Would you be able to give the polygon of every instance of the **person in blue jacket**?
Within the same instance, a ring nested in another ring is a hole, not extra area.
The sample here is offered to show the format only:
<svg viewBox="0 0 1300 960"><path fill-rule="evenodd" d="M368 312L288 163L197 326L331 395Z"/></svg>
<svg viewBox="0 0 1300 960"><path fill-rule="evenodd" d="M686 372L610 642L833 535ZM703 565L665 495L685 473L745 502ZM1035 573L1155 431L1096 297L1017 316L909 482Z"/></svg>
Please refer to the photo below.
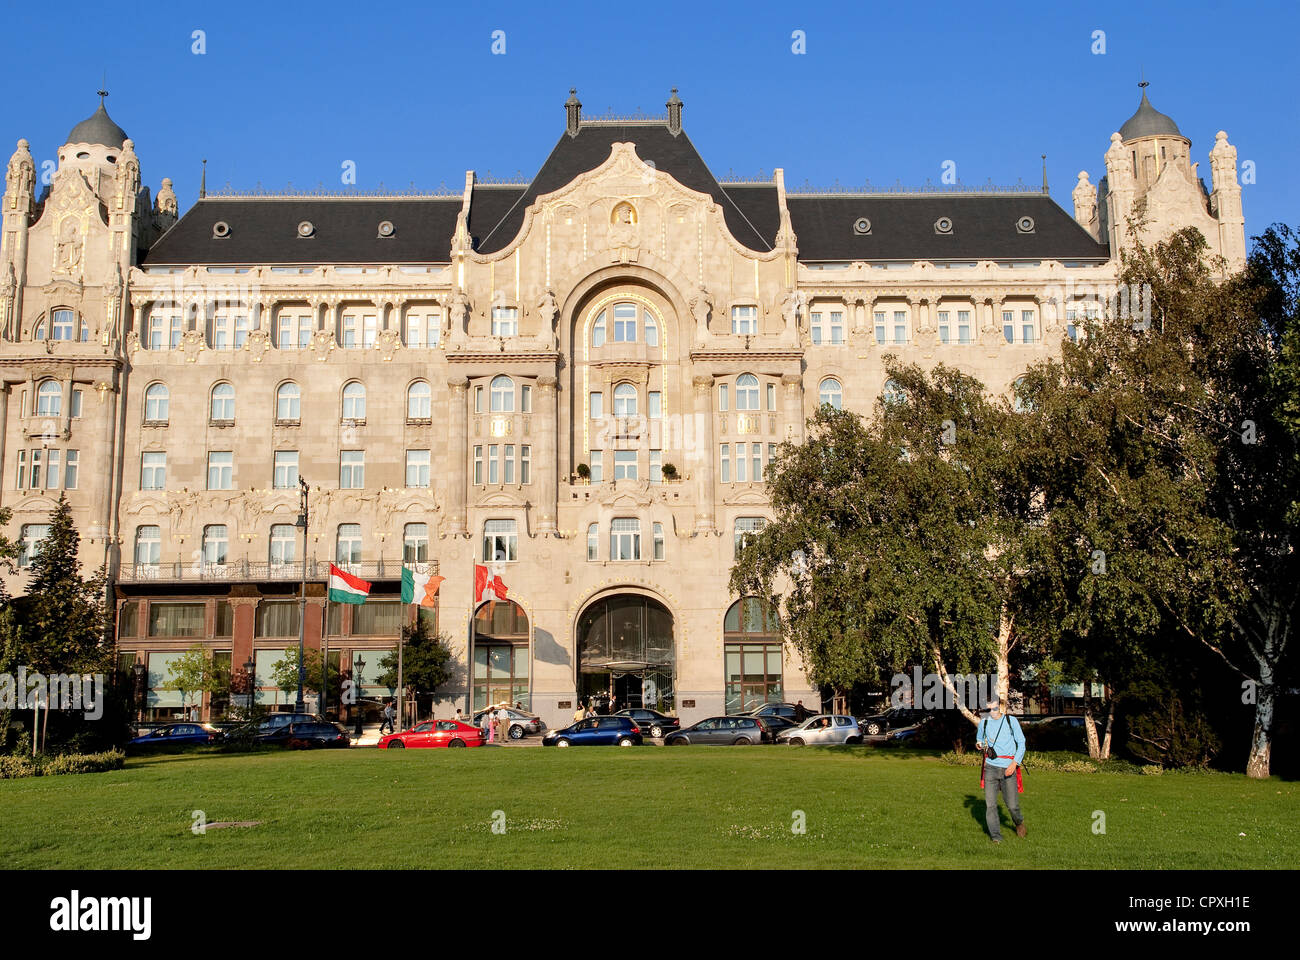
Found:
<svg viewBox="0 0 1300 960"><path fill-rule="evenodd" d="M997 844L1002 842L998 806L998 795L1001 791L1019 837L1026 837L1026 830L1017 795L1023 791L1023 779L1020 767L1025 751L1025 739L1018 720L1007 712L997 695L989 699L985 713L978 726L976 746L984 752L984 758L981 775L981 785L984 789L986 805L986 822L991 842Z"/></svg>

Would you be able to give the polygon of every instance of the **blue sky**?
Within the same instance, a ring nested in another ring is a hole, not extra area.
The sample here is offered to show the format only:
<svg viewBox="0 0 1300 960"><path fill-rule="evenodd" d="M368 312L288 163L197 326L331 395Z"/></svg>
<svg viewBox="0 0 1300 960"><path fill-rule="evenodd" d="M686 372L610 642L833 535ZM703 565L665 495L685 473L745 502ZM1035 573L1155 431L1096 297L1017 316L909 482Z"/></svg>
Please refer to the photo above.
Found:
<svg viewBox="0 0 1300 960"><path fill-rule="evenodd" d="M921 3L814 5L743 3L341 3L126 3L107 13L99 3L54 25L49 11L30 3L7 14L9 76L30 79L0 99L0 131L9 145L26 136L38 161L51 158L73 125L93 112L105 70L110 114L135 139L145 181L155 193L162 176L172 177L184 211L196 198L201 158L208 158L208 188L340 187L343 162L354 161L358 188L460 188L466 170L532 177L563 130L567 90L576 85L585 113L662 111L671 86L679 87L686 131L716 175L754 176L782 166L790 185L938 183L946 160L966 185L1038 183L1046 152L1052 194L1065 209L1079 169L1099 180L1109 136L1135 110L1143 70L1154 106L1176 119L1209 181L1208 153L1217 130L1226 129L1243 162L1253 160L1256 182L1243 187L1248 236L1277 220L1300 225L1300 194L1293 168L1300 151L1294 42L1300 22L1295 3L999 3ZM192 53L195 30L204 30L205 54ZM494 31L504 31L505 54L492 53ZM805 32L806 54L792 52L796 30ZM1097 30L1105 31L1105 54L1093 53Z"/></svg>

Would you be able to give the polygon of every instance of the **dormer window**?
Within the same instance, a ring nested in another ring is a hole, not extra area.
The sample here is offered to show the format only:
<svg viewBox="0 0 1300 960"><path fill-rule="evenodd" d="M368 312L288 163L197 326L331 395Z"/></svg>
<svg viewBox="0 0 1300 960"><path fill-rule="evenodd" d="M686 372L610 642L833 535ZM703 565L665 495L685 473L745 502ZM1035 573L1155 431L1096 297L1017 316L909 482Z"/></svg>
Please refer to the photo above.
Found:
<svg viewBox="0 0 1300 960"><path fill-rule="evenodd" d="M732 306L731 312L732 334L752 335L757 333L757 307L753 305Z"/></svg>

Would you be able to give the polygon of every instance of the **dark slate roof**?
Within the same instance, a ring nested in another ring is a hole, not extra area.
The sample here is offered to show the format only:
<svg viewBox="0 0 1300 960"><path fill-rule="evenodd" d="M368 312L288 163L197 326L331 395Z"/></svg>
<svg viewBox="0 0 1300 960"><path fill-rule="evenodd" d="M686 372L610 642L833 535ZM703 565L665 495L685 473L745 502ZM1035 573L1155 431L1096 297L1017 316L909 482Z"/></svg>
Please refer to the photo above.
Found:
<svg viewBox="0 0 1300 960"><path fill-rule="evenodd" d="M120 148L128 138L127 133L108 116L102 101L94 114L76 125L70 132L65 142L70 144L81 143L105 145Z"/></svg>
<svg viewBox="0 0 1300 960"><path fill-rule="evenodd" d="M767 233L745 219L752 211L746 210L721 188L685 133L673 135L663 123L598 123L582 123L576 136L563 134L533 181L508 203L497 192L500 188L475 188L471 203L471 233L479 253L492 253L509 245L520 232L526 208L540 196L558 190L582 174L598 167L608 158L615 142L635 143L637 155L688 188L710 195L722 207L728 228L739 242L752 249L763 251L771 249L775 226ZM487 197L491 211L481 213L473 209ZM772 187L770 220L776 222L775 191Z"/></svg>
<svg viewBox="0 0 1300 960"><path fill-rule="evenodd" d="M1155 110L1149 101L1144 88L1138 109L1120 128L1121 139L1125 141L1148 136L1182 136L1175 122L1168 116Z"/></svg>
<svg viewBox="0 0 1300 960"><path fill-rule="evenodd" d="M144 264L411 263L448 262L461 198L451 197L289 197L201 198L153 247L145 256ZM387 219L396 228L392 237L380 239L377 226ZM297 227L303 221L310 221L315 229L311 239L299 238ZM229 235L221 240L213 237L213 226L220 220L229 225Z"/></svg>
<svg viewBox="0 0 1300 960"><path fill-rule="evenodd" d="M893 196L787 195L787 200L801 261L901 260L949 260L1014 259L1099 260L1109 258L1109 245L1099 244L1049 197L1043 194L945 195L922 194ZM952 220L951 235L936 234L935 222L944 216ZM1019 233L1016 223L1026 215L1034 220L1034 233ZM855 234L854 222L863 216L870 220L870 234Z"/></svg>

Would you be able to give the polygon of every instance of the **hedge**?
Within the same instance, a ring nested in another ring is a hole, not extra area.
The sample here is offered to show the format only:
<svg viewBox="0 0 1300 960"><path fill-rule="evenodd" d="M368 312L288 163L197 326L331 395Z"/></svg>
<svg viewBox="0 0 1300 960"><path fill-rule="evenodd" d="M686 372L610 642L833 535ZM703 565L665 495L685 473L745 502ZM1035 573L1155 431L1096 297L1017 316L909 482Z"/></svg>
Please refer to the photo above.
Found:
<svg viewBox="0 0 1300 960"><path fill-rule="evenodd" d="M15 779L29 777L103 772L123 768L126 755L120 750L115 749L99 753L87 754L66 754L53 757L33 757L22 755L0 755L0 779Z"/></svg>

